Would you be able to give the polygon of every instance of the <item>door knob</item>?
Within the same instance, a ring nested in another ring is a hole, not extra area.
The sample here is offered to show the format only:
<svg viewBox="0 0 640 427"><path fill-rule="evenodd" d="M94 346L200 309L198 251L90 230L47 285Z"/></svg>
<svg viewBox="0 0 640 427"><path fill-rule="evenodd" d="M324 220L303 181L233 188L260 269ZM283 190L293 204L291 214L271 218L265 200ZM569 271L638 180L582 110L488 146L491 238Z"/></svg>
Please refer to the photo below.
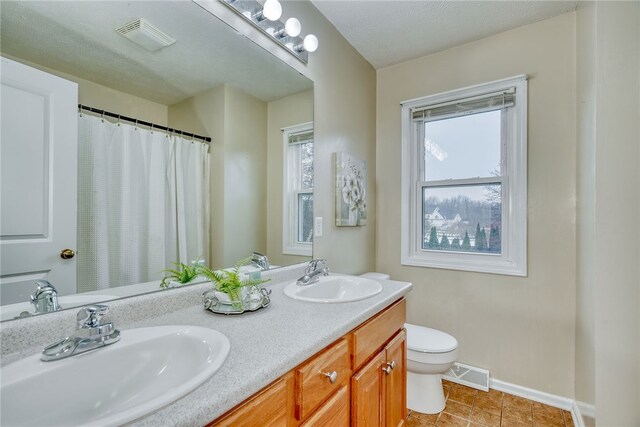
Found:
<svg viewBox="0 0 640 427"><path fill-rule="evenodd" d="M68 249L63 249L60 253L60 257L63 259L67 260L68 259L72 259L75 255L76 254L74 250L70 249L66 248Z"/></svg>

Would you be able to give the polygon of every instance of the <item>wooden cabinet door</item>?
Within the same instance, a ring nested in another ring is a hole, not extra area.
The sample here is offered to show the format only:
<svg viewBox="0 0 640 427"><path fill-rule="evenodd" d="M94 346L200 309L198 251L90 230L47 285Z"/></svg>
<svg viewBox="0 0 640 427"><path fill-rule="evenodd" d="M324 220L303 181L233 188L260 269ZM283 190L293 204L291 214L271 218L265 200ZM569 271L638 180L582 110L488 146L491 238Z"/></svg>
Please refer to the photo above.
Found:
<svg viewBox="0 0 640 427"><path fill-rule="evenodd" d="M382 427L384 423L385 380L383 377L384 373L382 370L386 363L386 358L385 351L381 351L355 375L352 377L351 384L352 389L351 410L352 426L369 427L371 426Z"/></svg>
<svg viewBox="0 0 640 427"><path fill-rule="evenodd" d="M349 397L348 386L344 385L305 422L301 427L325 427L329 426L334 427L349 427L349 419L350 415L349 406Z"/></svg>
<svg viewBox="0 0 640 427"><path fill-rule="evenodd" d="M404 328L385 348L387 370L388 374L385 373L386 386L385 409L385 423L386 427L398 427L404 425L406 416L406 332Z"/></svg>
<svg viewBox="0 0 640 427"><path fill-rule="evenodd" d="M343 384L347 383L351 376L349 350L348 340L342 338L333 345L295 369L296 395L296 403L295 412L297 420L305 420L324 401ZM335 375L333 381L329 378L331 374Z"/></svg>
<svg viewBox="0 0 640 427"><path fill-rule="evenodd" d="M286 375L242 404L230 413L222 418L210 423L207 427L252 427L256 426L273 427L286 427L288 423L287 420L287 401L288 397L287 388L291 375Z"/></svg>

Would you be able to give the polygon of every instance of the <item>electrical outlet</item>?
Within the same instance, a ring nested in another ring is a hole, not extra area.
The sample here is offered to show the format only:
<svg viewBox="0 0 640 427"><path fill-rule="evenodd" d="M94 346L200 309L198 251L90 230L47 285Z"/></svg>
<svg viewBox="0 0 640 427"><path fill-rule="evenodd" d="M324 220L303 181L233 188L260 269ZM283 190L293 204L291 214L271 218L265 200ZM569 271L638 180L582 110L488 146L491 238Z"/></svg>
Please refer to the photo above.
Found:
<svg viewBox="0 0 640 427"><path fill-rule="evenodd" d="M314 224L314 236L317 237L322 237L323 233L323 218L321 217L315 217Z"/></svg>

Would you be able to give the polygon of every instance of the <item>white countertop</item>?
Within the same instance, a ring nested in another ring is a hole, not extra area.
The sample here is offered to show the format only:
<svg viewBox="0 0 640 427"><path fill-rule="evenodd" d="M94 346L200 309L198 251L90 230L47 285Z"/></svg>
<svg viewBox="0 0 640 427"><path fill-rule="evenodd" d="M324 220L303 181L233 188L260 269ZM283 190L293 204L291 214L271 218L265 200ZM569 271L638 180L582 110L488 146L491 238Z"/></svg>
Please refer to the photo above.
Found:
<svg viewBox="0 0 640 427"><path fill-rule="evenodd" d="M175 402L130 424L137 426L165 425L180 426L199 426L207 424L330 344L406 294L412 287L411 283L384 280L382 293L363 301L335 304L322 304L298 301L284 295L283 289L287 282L272 285L271 303L269 307L250 313L226 316L205 311L201 306L181 310L156 318L138 322L131 327L151 326L167 324L178 325L196 325L215 329L226 335L232 344L229 356L219 371L197 389Z"/></svg>

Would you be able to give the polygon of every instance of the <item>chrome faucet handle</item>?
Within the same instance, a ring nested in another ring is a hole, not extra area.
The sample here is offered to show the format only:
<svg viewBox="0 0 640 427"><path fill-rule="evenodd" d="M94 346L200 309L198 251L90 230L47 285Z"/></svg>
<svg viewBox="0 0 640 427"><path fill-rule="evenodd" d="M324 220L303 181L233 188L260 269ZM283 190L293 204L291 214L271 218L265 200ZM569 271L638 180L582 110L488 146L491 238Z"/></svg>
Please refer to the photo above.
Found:
<svg viewBox="0 0 640 427"><path fill-rule="evenodd" d="M100 319L108 312L108 306L99 304L83 307L77 314L77 330L71 335L58 342L51 344L44 348L41 354L41 360L47 362L62 359L89 351L115 343L120 340L120 331L115 328L112 322L106 323L100 323Z"/></svg>
<svg viewBox="0 0 640 427"><path fill-rule="evenodd" d="M101 326L100 321L103 316L108 313L109 309L107 305L97 304L84 307L77 313L77 329L95 328Z"/></svg>
<svg viewBox="0 0 640 427"><path fill-rule="evenodd" d="M43 313L61 310L57 297L57 290L49 281L42 279L35 281L36 286L36 291L30 297L30 302L35 308L35 313Z"/></svg>
<svg viewBox="0 0 640 427"><path fill-rule="evenodd" d="M255 251L252 254L251 258L251 262L254 266L258 267L262 270L269 270L270 266L270 264L267 256Z"/></svg>
<svg viewBox="0 0 640 427"><path fill-rule="evenodd" d="M57 293L57 291L55 287L49 281L42 279L34 281L37 287L35 294L36 299L38 295L46 291L52 291Z"/></svg>
<svg viewBox="0 0 640 427"><path fill-rule="evenodd" d="M326 259L313 259L315 260L311 260L306 268L306 273L310 273L319 269L320 268L326 268L328 263Z"/></svg>

